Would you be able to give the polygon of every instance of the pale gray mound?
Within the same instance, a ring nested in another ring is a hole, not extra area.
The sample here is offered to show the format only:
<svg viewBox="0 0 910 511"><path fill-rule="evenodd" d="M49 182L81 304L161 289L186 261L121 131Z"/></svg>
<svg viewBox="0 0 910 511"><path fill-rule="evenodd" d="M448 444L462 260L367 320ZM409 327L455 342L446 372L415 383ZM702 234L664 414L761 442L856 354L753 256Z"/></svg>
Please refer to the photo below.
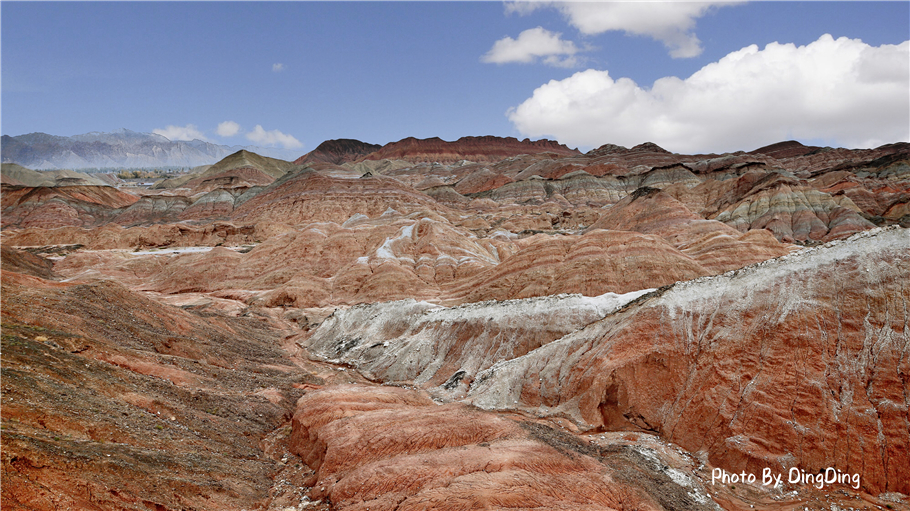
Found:
<svg viewBox="0 0 910 511"><path fill-rule="evenodd" d="M356 306L338 310L322 324L304 344L310 353L319 358L355 367L368 378L384 382L412 382L423 385L438 386L440 392L453 395L466 391L474 377L497 362L516 358L601 318L651 290L643 290L621 295L610 293L596 297L577 295L559 295L528 299L482 302L447 308L413 299Z"/></svg>

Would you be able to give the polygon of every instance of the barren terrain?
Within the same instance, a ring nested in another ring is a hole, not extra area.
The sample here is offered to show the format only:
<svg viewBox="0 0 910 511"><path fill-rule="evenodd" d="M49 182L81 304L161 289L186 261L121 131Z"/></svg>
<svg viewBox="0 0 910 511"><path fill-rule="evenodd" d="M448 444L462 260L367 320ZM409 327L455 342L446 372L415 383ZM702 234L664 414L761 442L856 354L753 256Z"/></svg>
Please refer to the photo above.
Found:
<svg viewBox="0 0 910 511"><path fill-rule="evenodd" d="M2 507L13 510L311 510L523 509L527 510L910 509L910 232L910 145L903 143L862 150L809 147L793 142L722 155L679 155L647 143L629 149L609 144L584 154L552 142L467 136L457 141L407 139L382 147L353 140L328 141L292 163L241 151L185 176L160 181L150 189L120 189L76 176L52 176L4 164L2 188Z"/></svg>

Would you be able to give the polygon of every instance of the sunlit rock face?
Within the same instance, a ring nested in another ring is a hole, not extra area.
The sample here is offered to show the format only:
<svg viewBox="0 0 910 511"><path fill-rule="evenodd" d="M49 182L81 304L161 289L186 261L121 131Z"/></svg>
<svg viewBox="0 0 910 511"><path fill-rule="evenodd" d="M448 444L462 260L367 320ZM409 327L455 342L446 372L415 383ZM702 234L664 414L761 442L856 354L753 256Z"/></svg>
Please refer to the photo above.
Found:
<svg viewBox="0 0 910 511"><path fill-rule="evenodd" d="M108 186L80 185L60 187L38 187L4 186L2 196L2 224L4 228L12 227L49 229L66 226L91 227L108 222L116 215L118 209L127 207L139 200L138 196Z"/></svg>
<svg viewBox="0 0 910 511"><path fill-rule="evenodd" d="M719 509L707 498L706 490L683 471L672 469L685 486L674 481L664 472L672 462L652 450L654 463L631 449L600 447L536 422L518 420L458 403L439 405L416 391L392 387L348 386L325 388L311 386L297 403L289 446L315 472L308 484L314 487L316 498L330 500L338 510L405 510L514 509L594 510L631 508L646 510L671 509L680 505L693 510Z"/></svg>
<svg viewBox="0 0 910 511"><path fill-rule="evenodd" d="M521 357L500 363L476 377L468 399L476 405L493 409L524 407L539 413L566 414L591 429L654 431L692 451L705 451L713 463L756 473L767 467L781 472L797 465L813 473L830 466L861 475L865 485L872 490L908 492L907 479L901 476L908 466L907 380L907 338L905 310L910 297L906 284L910 271L910 237L905 229L893 228L804 251L723 275L676 284L628 308Z"/></svg>
<svg viewBox="0 0 910 511"><path fill-rule="evenodd" d="M347 162L355 161L381 148L381 145L366 143L352 139L337 139L324 141L312 151L302 156L293 162L297 165L304 165L311 162L322 162L340 165Z"/></svg>

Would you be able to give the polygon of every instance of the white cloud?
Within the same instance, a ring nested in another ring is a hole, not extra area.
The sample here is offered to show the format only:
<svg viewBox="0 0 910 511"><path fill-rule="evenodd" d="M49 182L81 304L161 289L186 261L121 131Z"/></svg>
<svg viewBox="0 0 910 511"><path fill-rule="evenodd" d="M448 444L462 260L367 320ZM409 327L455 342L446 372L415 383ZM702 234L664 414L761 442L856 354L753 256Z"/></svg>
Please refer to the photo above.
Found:
<svg viewBox="0 0 910 511"><path fill-rule="evenodd" d="M284 134L278 130L265 131L261 125L256 125L252 131L246 134L246 138L257 144L265 146L281 145L286 149L295 149L303 147L303 144L294 137L288 134Z"/></svg>
<svg viewBox="0 0 910 511"><path fill-rule="evenodd" d="M579 50L572 41L565 41L561 39L561 34L552 32L540 27L522 31L516 39L506 37L495 42L493 46L486 54L481 57L481 62L500 64L517 62L522 63L530 63L542 58L544 63L555 66L564 67L572 67L578 64L578 59L574 56Z"/></svg>
<svg viewBox="0 0 910 511"><path fill-rule="evenodd" d="M857 39L835 39L826 34L807 46L771 43L762 50L753 44L700 69L687 79L668 77L657 80L649 90L626 78L613 79L607 72L590 69L560 81L554 80L537 88L529 99L507 112L508 118L520 132L528 136L551 136L566 144L592 148L608 142L630 146L650 140L672 151L687 153L748 149L792 138L829 140L848 147L873 147L884 143L910 140L910 40L899 45L870 46Z"/></svg>
<svg viewBox="0 0 910 511"><path fill-rule="evenodd" d="M177 126L169 125L163 129L157 129L153 130L153 133L163 136L172 141L191 141L195 139L205 141L209 140L198 130L197 126L190 124L184 126Z"/></svg>
<svg viewBox="0 0 910 511"><path fill-rule="evenodd" d="M274 63L272 67L273 72L280 72L284 70L286 66L282 63Z"/></svg>
<svg viewBox="0 0 910 511"><path fill-rule="evenodd" d="M694 32L696 20L709 12L712 8L740 3L740 1L717 1L695 2L680 0L655 2L647 1L597 2L509 2L506 7L507 12L526 14L542 7L554 7L563 13L569 23L585 34L594 35L609 31L623 31L628 34L647 36L662 42L668 49L672 58L686 58L698 56L702 53L701 43Z"/></svg>
<svg viewBox="0 0 910 511"><path fill-rule="evenodd" d="M218 124L216 131L217 134L222 137L232 137L240 132L240 125L233 121L226 121Z"/></svg>

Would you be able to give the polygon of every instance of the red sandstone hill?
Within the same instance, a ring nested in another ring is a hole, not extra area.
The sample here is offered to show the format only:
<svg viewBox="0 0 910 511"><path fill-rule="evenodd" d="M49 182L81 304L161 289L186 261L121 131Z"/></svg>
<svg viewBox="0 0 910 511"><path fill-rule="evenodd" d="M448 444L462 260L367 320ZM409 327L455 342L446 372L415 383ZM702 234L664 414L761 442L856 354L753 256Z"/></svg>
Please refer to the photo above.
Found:
<svg viewBox="0 0 910 511"><path fill-rule="evenodd" d="M806 146L796 141L791 140L773 144L756 149L750 152L750 154L763 154L778 159L795 157L805 155L820 149L818 146Z"/></svg>
<svg viewBox="0 0 910 511"><path fill-rule="evenodd" d="M2 227L29 227L52 228L63 226L91 226L110 220L119 208L124 208L138 201L140 197L109 186L81 185L60 187L27 187L2 185Z"/></svg>
<svg viewBox="0 0 910 511"><path fill-rule="evenodd" d="M294 164L283 160L261 156L245 150L241 150L226 157L206 170L197 177L187 182L184 186L191 189L195 192L204 191L209 191L220 188L234 188L267 185L285 174Z"/></svg>
<svg viewBox="0 0 910 511"><path fill-rule="evenodd" d="M831 466L858 475L868 492L909 492L910 432L907 427L908 389L907 373L908 345L903 312L910 301L906 284L910 261L910 237L905 229L892 227L718 276L675 285L525 356L497 366L476 377L480 384L469 393L474 404L486 408L519 408L572 417L586 428L656 432L690 450L706 453L709 461L737 472L785 471L794 465L812 474Z"/></svg>
<svg viewBox="0 0 910 511"><path fill-rule="evenodd" d="M358 160L380 149L381 145L367 143L352 139L337 139L333 140L328 140L323 142L313 150L293 162L298 165L303 165L307 163L314 162L332 163L337 165Z"/></svg>
<svg viewBox="0 0 910 511"><path fill-rule="evenodd" d="M910 261L910 237L905 229L894 227L866 233L721 275L682 282L647 294L590 298L571 296L479 303L449 309L413 301L355 307L337 312L302 342L313 354L358 368L375 380L391 383L414 382L438 396L467 396L464 401L488 410L525 412L533 416L567 418L584 431L654 432L732 472L761 473L765 468L784 473L794 465L812 475L828 467L860 475L861 486L871 493L910 491L906 473L910 466L907 369L908 349L904 311L910 299L906 283ZM347 423L343 436L353 439L370 433L368 423ZM300 407L297 413L304 432L314 412ZM365 467L373 460L350 456L348 463ZM317 435L309 437L310 449L322 447Z"/></svg>
<svg viewBox="0 0 910 511"><path fill-rule="evenodd" d="M403 212L410 212L419 209L435 210L439 208L432 198L394 179L381 176L359 176L350 171L333 172L329 170L322 172L307 169L287 176L240 205L232 214L233 219L250 224L263 221L299 224L315 221L333 221L342 222L358 212L374 218L390 208Z"/></svg>
<svg viewBox="0 0 910 511"><path fill-rule="evenodd" d="M559 156L580 155L581 153L575 149L571 149L557 142L545 139L533 142L527 139L520 141L512 137L482 136L478 137L463 137L454 142L448 142L438 138L418 139L411 137L384 146L361 159L367 160L396 159L414 162L428 162L453 163L463 160L475 162L495 162L511 156L549 152Z"/></svg>

